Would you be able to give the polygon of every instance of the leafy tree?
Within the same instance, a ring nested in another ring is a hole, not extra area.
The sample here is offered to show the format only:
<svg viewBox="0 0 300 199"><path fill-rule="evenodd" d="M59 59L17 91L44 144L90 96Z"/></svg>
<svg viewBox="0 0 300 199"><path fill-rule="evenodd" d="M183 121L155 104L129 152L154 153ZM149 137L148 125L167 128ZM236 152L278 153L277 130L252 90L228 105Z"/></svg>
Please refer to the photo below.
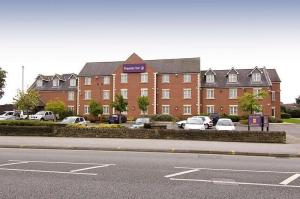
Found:
<svg viewBox="0 0 300 199"><path fill-rule="evenodd" d="M27 118L29 118L29 110L32 110L36 108L39 104L39 97L37 92L33 90L28 90L27 93L20 91L19 90L17 94L14 98L14 103L19 110L26 110L27 112Z"/></svg>
<svg viewBox="0 0 300 199"><path fill-rule="evenodd" d="M146 112L148 107L150 103L149 102L149 98L146 96L142 96L138 97L137 101L139 108L143 113L144 117L145 116L145 112Z"/></svg>
<svg viewBox="0 0 300 199"><path fill-rule="evenodd" d="M45 109L47 111L51 111L55 114L58 114L61 118L67 111L66 104L65 106L64 102L57 100L53 100L51 101L50 101L46 104Z"/></svg>
<svg viewBox="0 0 300 199"><path fill-rule="evenodd" d="M98 118L100 114L100 117L103 113L103 109L102 105L98 104L96 101L92 100L89 104L90 110L91 115Z"/></svg>
<svg viewBox="0 0 300 199"><path fill-rule="evenodd" d="M126 111L127 109L128 104L127 101L125 101L122 95L116 95L115 97L115 101L111 103L111 107L114 108L115 108L115 110L119 112L119 123L121 123L121 116L122 112Z"/></svg>
<svg viewBox="0 0 300 199"><path fill-rule="evenodd" d="M267 93L264 91L263 91L256 95L251 93L246 92L245 94L238 99L239 103L239 108L240 106L241 110L250 114L253 114L255 112L259 112L261 111L261 107L259 101L260 100L262 100L265 96L266 98Z"/></svg>
<svg viewBox="0 0 300 199"><path fill-rule="evenodd" d="M300 97L299 95L296 99L296 104L299 105L300 105Z"/></svg>
<svg viewBox="0 0 300 199"><path fill-rule="evenodd" d="M0 100L4 94L3 88L5 87L5 80L7 72L4 70L3 71L0 67Z"/></svg>

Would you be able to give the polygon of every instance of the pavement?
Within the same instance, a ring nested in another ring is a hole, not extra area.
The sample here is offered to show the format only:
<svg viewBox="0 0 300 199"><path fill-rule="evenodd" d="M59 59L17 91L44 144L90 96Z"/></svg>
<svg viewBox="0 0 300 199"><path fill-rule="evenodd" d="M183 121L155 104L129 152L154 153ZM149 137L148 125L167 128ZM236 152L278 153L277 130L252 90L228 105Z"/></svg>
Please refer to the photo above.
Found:
<svg viewBox="0 0 300 199"><path fill-rule="evenodd" d="M253 143L237 142L224 142L202 141L178 140L139 139L127 139L105 138L82 138L48 137L32 137L28 136L24 137L12 136L0 136L0 148L20 148L43 149L59 149L82 150L91 150L114 151L125 151L148 152L188 153L209 154L243 155L254 156L288 157L300 157L300 144L296 143L286 144Z"/></svg>
<svg viewBox="0 0 300 199"><path fill-rule="evenodd" d="M217 199L221 198L230 199L274 198L287 199L299 198L300 192L300 158L283 158L248 156L207 155L199 154L124 152L98 151L30 149L0 149L0 174L1 178L0 189L0 199L63 198L79 199L84 198L101 198L114 199L118 198L131 199L181 199L185 198L194 199L204 198L211 199Z"/></svg>

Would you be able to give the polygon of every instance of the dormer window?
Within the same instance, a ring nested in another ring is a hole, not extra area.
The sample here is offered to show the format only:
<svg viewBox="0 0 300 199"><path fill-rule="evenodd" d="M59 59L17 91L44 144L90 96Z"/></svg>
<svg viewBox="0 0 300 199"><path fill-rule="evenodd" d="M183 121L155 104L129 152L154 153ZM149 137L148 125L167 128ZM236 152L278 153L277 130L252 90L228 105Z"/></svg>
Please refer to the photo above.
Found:
<svg viewBox="0 0 300 199"><path fill-rule="evenodd" d="M214 83L215 82L214 75L212 74L208 74L210 75L206 75L206 83Z"/></svg>
<svg viewBox="0 0 300 199"><path fill-rule="evenodd" d="M58 87L59 85L59 79L58 78L54 78L53 81L53 87Z"/></svg>
<svg viewBox="0 0 300 199"><path fill-rule="evenodd" d="M38 79L36 84L38 88L39 87L42 87L43 85L43 80L39 79Z"/></svg>
<svg viewBox="0 0 300 199"><path fill-rule="evenodd" d="M229 74L228 77L228 82L231 83L236 83L237 81L237 74Z"/></svg>
<svg viewBox="0 0 300 199"><path fill-rule="evenodd" d="M70 87L76 87L76 79L75 78L71 78L70 81Z"/></svg>
<svg viewBox="0 0 300 199"><path fill-rule="evenodd" d="M252 82L261 82L261 74L259 73L253 73L252 76Z"/></svg>

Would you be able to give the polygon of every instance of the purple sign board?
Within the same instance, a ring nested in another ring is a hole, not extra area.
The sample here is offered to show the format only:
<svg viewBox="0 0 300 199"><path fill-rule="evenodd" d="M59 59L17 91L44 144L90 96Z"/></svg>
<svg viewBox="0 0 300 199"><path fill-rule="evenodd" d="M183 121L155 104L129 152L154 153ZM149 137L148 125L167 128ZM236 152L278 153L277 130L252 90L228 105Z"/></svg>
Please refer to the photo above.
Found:
<svg viewBox="0 0 300 199"><path fill-rule="evenodd" d="M123 72L126 73L142 73L146 71L146 65L144 64L123 64Z"/></svg>
<svg viewBox="0 0 300 199"><path fill-rule="evenodd" d="M249 125L252 126L261 127L262 125L262 121L263 123L262 119L263 119L261 115L249 115L248 122Z"/></svg>

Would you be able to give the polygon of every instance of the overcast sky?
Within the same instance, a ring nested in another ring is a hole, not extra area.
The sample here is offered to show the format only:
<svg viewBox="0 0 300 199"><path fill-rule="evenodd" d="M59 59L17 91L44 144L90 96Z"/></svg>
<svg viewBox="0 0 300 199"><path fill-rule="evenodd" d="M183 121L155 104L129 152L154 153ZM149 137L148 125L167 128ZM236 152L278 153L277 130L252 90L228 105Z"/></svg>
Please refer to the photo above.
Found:
<svg viewBox="0 0 300 199"><path fill-rule="evenodd" d="M78 73L86 62L126 60L134 51L144 59L178 58L187 57L200 57L202 70L210 68L216 69L245 68L253 68L257 66L277 69L282 82L282 101L286 103L294 102L300 91L300 1L269 0L271 1L255 0L248 1L204 0L99 0L95 1L91 0L0 0L0 67L8 72L7 83L5 90L5 96L0 100L0 104L10 103L16 94L17 89L21 89L21 66L25 65L25 85L30 86L38 74L50 75L57 73Z"/></svg>

